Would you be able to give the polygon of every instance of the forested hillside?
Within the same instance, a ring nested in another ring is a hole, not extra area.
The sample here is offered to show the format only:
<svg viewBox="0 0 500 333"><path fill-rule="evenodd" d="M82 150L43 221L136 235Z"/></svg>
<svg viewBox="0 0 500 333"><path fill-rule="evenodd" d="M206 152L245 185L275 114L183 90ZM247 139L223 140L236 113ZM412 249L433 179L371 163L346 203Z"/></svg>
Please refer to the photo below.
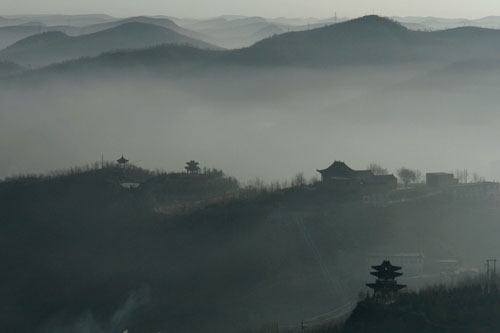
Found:
<svg viewBox="0 0 500 333"><path fill-rule="evenodd" d="M320 187L303 186L271 190L254 187L239 190L234 180L216 172L192 177L184 174L160 175L137 168L123 174L123 169L106 168L55 175L51 177L25 177L6 180L0 184L0 201L2 216L0 239L3 253L1 282L3 326L8 330L51 332L58 328L74 331L81 327L112 332L127 329L143 331L231 331L250 327L257 328L270 323L297 324L300 318L308 318L328 311L359 295L369 277L365 260L367 253L373 251L408 251L423 250L429 258L458 257L466 264L478 263L482 253L496 249L495 243L485 240L479 248L474 240L485 228L494 229L499 216L486 204L456 205L446 199L417 201L377 208L343 198ZM139 182L141 186L129 189L119 185L122 181ZM179 177L185 177L179 188Z"/></svg>

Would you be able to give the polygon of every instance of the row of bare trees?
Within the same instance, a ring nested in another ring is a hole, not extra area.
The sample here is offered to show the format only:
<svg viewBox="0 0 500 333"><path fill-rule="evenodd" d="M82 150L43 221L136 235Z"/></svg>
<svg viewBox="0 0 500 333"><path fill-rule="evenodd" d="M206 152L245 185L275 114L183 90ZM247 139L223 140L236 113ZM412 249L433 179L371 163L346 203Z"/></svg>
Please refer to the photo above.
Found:
<svg viewBox="0 0 500 333"><path fill-rule="evenodd" d="M278 181L270 182L268 183L259 178L256 178L247 182L244 186L244 189L252 191L263 192L273 192L281 190L286 188L299 187L309 185L313 185L319 182L319 178L316 176L314 176L309 179L307 179L303 172L299 172L290 180L281 181L283 182Z"/></svg>
<svg viewBox="0 0 500 333"><path fill-rule="evenodd" d="M413 183L420 183L422 180L422 174L420 170L414 170L406 167L402 167L396 171L396 175L399 179L402 184L406 187ZM389 174L388 170L377 163L371 163L368 167L369 170L373 172L373 174L378 175L387 175Z"/></svg>
<svg viewBox="0 0 500 333"><path fill-rule="evenodd" d="M470 183L468 182L476 183L485 181L485 178L474 172L475 173L470 174L469 170L465 169L461 170L456 170L454 174L456 179L458 179L460 183Z"/></svg>
<svg viewBox="0 0 500 333"><path fill-rule="evenodd" d="M402 167L396 171L396 175L399 179L403 186L407 187L411 184L424 182L423 176L420 170L407 168L408 167ZM469 170L464 169L462 170L457 170L454 174L455 178L457 178L460 183L467 183L469 182L476 183L485 181L485 178L480 176L476 173L470 174ZM372 163L367 167L376 175L385 175L389 174L388 170L377 163Z"/></svg>

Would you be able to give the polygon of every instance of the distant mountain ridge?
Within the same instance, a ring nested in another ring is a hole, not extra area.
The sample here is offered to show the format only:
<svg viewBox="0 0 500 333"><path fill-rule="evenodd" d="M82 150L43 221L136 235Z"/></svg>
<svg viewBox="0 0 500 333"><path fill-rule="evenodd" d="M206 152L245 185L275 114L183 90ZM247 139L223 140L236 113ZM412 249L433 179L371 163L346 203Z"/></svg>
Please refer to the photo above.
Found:
<svg viewBox="0 0 500 333"><path fill-rule="evenodd" d="M96 56L104 52L123 49L141 48L164 44L184 44L202 48L217 48L212 45L180 34L172 30L157 25L135 22L131 22L91 34L72 37L58 31L48 32L28 37L0 51L0 59L14 62L27 66L41 66L82 57Z"/></svg>
<svg viewBox="0 0 500 333"><path fill-rule="evenodd" d="M160 26L176 32L183 35L196 39L203 39L203 35L195 32L191 30L181 27L171 20L167 18L158 18L142 16L136 16L115 21L97 24L92 25L83 27L78 31L74 32L74 34L88 34L97 32L116 27L123 24L128 23L142 23Z"/></svg>
<svg viewBox="0 0 500 333"><path fill-rule="evenodd" d="M425 17L400 17L396 16L391 18L412 29L425 30L443 30L461 27L476 27L492 29L500 29L500 16L489 16L477 19L453 18Z"/></svg>
<svg viewBox="0 0 500 333"><path fill-rule="evenodd" d="M414 31L408 29L398 22L388 19L371 15L341 23L311 30L285 33L263 40L248 48L225 52L223 60L231 63L257 65L295 65L318 66L338 66L361 65L392 64L428 62L453 62L474 59L488 59L497 57L500 50L500 31L471 27L432 32Z"/></svg>
<svg viewBox="0 0 500 333"><path fill-rule="evenodd" d="M430 63L451 63L463 61L478 61L496 59L500 53L500 31L480 28L458 28L444 31L428 32L409 30L401 24L392 20L372 15L345 22L310 30L284 33L263 40L247 48L217 52L199 50L195 51L187 47L167 46L145 51L139 50L126 52L129 65L133 67L134 63L147 64L146 58L140 59L146 55L158 59L150 66L169 66L170 57L166 57L161 61L163 53L176 54L182 59L182 52L198 54L195 59L187 57L185 63L191 63L192 66L209 68L215 66L320 66L334 67L368 65L384 65ZM113 67L110 57L121 57L118 52L111 55L106 55L102 64ZM80 62L76 61L64 66L67 69L79 67ZM98 67L100 61L98 57L91 62ZM85 66L90 63L86 59Z"/></svg>
<svg viewBox="0 0 500 333"><path fill-rule="evenodd" d="M218 45L228 48L238 48L248 46L264 38L287 31L287 29L284 25L270 21L261 17L229 17L224 16L211 19L185 23L185 27L189 29L197 32L203 35L204 39Z"/></svg>
<svg viewBox="0 0 500 333"><path fill-rule="evenodd" d="M74 15L52 14L29 14L27 15L5 15L0 18L0 26L30 24L34 23L46 26L68 25L69 26L84 26L112 21L116 21L118 19L105 14L84 14Z"/></svg>
<svg viewBox="0 0 500 333"><path fill-rule="evenodd" d="M171 20L166 18L157 18L140 16L127 18L122 20L108 18L106 21L103 17L97 24L95 18L90 16L95 19L89 21L94 23L86 25L78 25L79 20L84 20L85 16L75 18L71 16L72 20L65 21L61 18L57 19L57 17L50 20L50 17L44 18L43 22L28 22L24 23L18 21L16 25L4 26L0 26L0 50L9 46L27 37L46 32L59 31L71 36L77 36L95 33L120 26L127 23L141 23L150 24L166 28L174 31L182 35L195 39L199 39L204 41L209 38L199 33L181 27ZM64 24L48 25L44 23L45 22L63 23Z"/></svg>

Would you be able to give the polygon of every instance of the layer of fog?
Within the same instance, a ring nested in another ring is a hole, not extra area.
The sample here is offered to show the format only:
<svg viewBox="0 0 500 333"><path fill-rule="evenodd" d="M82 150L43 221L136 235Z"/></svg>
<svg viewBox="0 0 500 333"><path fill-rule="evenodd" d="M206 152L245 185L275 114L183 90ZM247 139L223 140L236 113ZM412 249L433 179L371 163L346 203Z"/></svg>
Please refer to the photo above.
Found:
<svg viewBox="0 0 500 333"><path fill-rule="evenodd" d="M393 172L404 165L426 171L450 171L468 169L488 178L500 179L500 173L491 167L500 159L497 138L500 116L496 111L498 81L478 80L473 91L455 75L453 79L435 82L429 87L429 78L438 68L406 67L394 68L361 68L332 71L306 70L225 70L209 72L200 75L168 80L141 73L93 79L60 78L38 85L20 85L0 91L0 178L22 173L37 173L100 161L102 154L105 160L114 160L123 155L139 166L153 169L182 170L186 160L195 159L203 166L220 168L244 181L258 177L267 181L289 179L299 171L310 177L318 174L314 170L326 167L334 160L343 160L354 168L364 168L374 160Z"/></svg>

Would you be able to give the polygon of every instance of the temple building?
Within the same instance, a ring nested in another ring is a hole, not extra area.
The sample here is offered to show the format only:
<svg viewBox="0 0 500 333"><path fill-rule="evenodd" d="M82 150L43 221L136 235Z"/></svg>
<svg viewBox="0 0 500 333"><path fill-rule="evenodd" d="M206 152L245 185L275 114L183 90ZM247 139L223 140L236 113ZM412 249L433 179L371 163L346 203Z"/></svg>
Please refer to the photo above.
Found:
<svg viewBox="0 0 500 333"><path fill-rule="evenodd" d="M398 266L393 266L389 260L384 260L381 265L371 266L375 271L369 273L377 278L375 283L369 283L365 285L374 290L374 298L378 301L382 303L389 303L393 302L395 296L398 291L406 287L406 285L398 284L396 278L402 275L399 271L403 268Z"/></svg>
<svg viewBox="0 0 500 333"><path fill-rule="evenodd" d="M426 176L426 185L432 187L441 188L458 184L458 179L454 177L454 175L450 173L436 172L434 173L427 173Z"/></svg>
<svg viewBox="0 0 500 333"><path fill-rule="evenodd" d="M317 170L321 175L323 183L345 191L372 192L389 191L397 188L397 178L393 175L375 175L371 170L354 170L349 167L343 162L339 161L336 161L327 168L322 170Z"/></svg>

